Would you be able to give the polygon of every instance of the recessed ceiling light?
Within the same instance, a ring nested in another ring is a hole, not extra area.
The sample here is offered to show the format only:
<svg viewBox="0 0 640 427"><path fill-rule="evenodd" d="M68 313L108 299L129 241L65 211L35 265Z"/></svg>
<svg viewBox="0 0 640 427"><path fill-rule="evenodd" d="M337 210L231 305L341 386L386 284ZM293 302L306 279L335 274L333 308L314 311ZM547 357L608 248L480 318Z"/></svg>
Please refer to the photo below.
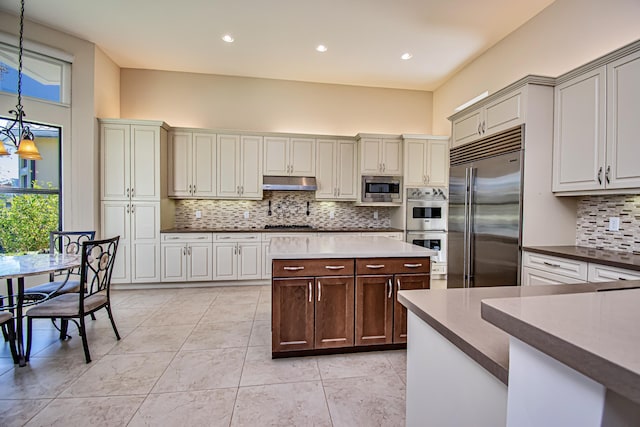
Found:
<svg viewBox="0 0 640 427"><path fill-rule="evenodd" d="M234 40L234 38L230 35L228 34L226 34L222 36L222 40L228 43L232 43Z"/></svg>
<svg viewBox="0 0 640 427"><path fill-rule="evenodd" d="M329 49L324 45L321 44L317 46L316 49L319 52L325 52Z"/></svg>
<svg viewBox="0 0 640 427"><path fill-rule="evenodd" d="M402 60L407 60L411 59L413 55L412 54L407 52L407 53L402 54L401 57Z"/></svg>

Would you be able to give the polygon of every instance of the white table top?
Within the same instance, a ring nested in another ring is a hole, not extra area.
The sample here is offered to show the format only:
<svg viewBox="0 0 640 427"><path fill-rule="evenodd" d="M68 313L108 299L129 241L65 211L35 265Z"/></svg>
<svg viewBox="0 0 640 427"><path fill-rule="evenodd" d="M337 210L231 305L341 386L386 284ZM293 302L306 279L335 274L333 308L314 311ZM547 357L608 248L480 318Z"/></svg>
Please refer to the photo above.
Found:
<svg viewBox="0 0 640 427"><path fill-rule="evenodd" d="M326 258L363 258L392 257L429 257L437 255L436 251L401 241L384 237L372 236L320 236L316 237L279 237L271 239L269 259L303 259Z"/></svg>
<svg viewBox="0 0 640 427"><path fill-rule="evenodd" d="M0 256L0 279L16 278L47 273L78 267L81 263L81 258L79 255L61 254L52 255L48 254L31 254L33 255L9 256Z"/></svg>

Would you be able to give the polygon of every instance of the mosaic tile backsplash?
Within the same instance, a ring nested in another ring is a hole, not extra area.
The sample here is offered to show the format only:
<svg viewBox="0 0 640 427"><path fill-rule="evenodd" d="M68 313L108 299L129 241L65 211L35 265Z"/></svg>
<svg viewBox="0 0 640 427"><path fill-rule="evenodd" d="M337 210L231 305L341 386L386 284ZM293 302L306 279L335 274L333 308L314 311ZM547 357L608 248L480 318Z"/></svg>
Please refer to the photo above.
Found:
<svg viewBox="0 0 640 427"><path fill-rule="evenodd" d="M576 245L600 249L609 249L640 254L640 195L609 195L607 196L588 196L579 198L577 212L577 234ZM620 231L608 231L609 217L620 217Z"/></svg>
<svg viewBox="0 0 640 427"><path fill-rule="evenodd" d="M175 228L224 228L228 227L247 228L253 227L260 229L267 225L308 225L318 228L390 228L391 214L392 207L356 207L353 202L316 201L314 192L298 191L264 191L263 200L175 200ZM200 211L202 216L199 220L195 218L195 211ZM249 219L244 218L244 212L249 212ZM374 219L374 214L377 210L379 219ZM335 218L329 217L332 211ZM269 203L271 207L271 213L269 216ZM310 209L307 216L307 204Z"/></svg>

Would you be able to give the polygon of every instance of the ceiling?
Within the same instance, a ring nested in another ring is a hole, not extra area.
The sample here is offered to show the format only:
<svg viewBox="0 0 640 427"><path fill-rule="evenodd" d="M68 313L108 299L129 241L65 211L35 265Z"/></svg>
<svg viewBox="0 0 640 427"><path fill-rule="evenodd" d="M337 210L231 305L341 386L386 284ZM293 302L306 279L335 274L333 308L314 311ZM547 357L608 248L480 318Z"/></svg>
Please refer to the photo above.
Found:
<svg viewBox="0 0 640 427"><path fill-rule="evenodd" d="M244 0L55 0L26 0L25 18L95 43L120 67L190 72L366 86L423 90L434 90L464 66L549 5L553 0ZM4 0L0 9L18 15L19 0ZM225 43L220 39L227 32L235 38L234 43ZM328 50L322 54L314 50L318 44L326 45ZM399 57L409 51L414 57L405 61ZM25 39L29 38L28 22L25 26Z"/></svg>

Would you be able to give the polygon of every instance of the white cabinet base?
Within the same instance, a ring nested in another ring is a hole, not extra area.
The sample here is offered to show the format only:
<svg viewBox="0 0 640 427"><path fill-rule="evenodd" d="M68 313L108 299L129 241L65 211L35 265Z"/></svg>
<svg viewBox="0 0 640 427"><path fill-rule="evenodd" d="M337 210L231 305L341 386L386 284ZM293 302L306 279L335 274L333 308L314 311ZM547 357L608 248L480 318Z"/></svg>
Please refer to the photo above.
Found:
<svg viewBox="0 0 640 427"><path fill-rule="evenodd" d="M507 386L479 365L409 310L408 318L406 413L406 426L413 427L429 425L445 427L461 426L490 427L504 426L506 422L507 400Z"/></svg>

